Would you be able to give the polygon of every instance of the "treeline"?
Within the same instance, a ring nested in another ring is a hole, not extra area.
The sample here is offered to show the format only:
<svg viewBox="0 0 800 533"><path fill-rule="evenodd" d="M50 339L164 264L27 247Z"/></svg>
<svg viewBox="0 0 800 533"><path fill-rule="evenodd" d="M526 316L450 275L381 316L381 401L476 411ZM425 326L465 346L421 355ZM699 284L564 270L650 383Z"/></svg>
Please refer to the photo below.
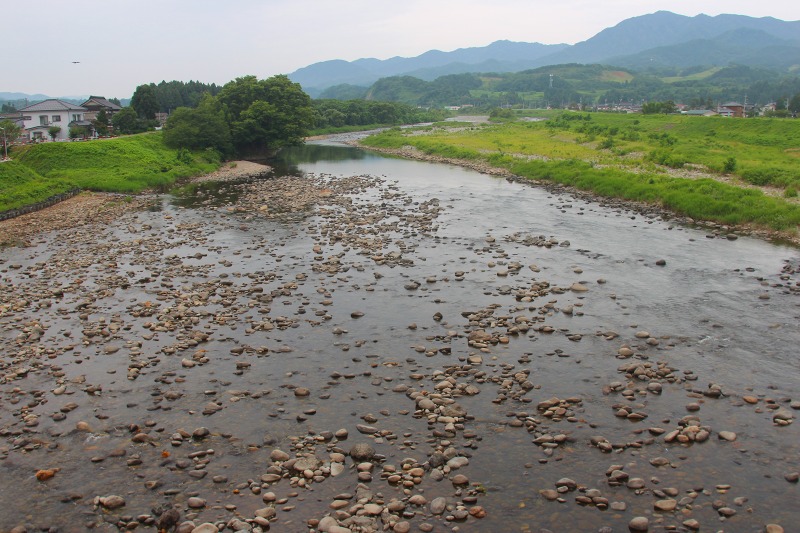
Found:
<svg viewBox="0 0 800 533"><path fill-rule="evenodd" d="M386 126L442 120L446 115L445 110L428 110L402 103L361 100L311 100L299 85L282 75L259 81L255 76L245 76L230 82L221 87L194 82L163 82L159 84L144 84L137 87L132 97L130 106L115 114L112 120L116 132L123 133L138 133L157 126L156 113L170 111L169 116L164 126L164 141L169 147L193 150L214 150L225 158L257 153L263 156L289 145L300 144L311 131L328 131L342 128L370 126ZM181 105L170 107L180 101Z"/></svg>
<svg viewBox="0 0 800 533"><path fill-rule="evenodd" d="M402 103L361 100L351 100L345 101L329 99L313 100L314 118L314 128L320 130L341 128L349 126L392 125L439 121L445 117L445 112L441 110L428 110Z"/></svg>
<svg viewBox="0 0 800 533"><path fill-rule="evenodd" d="M148 108L139 114L162 113L167 113L179 107L188 107L193 108L198 106L204 94L216 95L221 91L222 87L215 84L208 84L197 81L184 82L180 81L162 81L157 84L152 83L141 85L137 87L131 100L131 106L136 102L147 101Z"/></svg>

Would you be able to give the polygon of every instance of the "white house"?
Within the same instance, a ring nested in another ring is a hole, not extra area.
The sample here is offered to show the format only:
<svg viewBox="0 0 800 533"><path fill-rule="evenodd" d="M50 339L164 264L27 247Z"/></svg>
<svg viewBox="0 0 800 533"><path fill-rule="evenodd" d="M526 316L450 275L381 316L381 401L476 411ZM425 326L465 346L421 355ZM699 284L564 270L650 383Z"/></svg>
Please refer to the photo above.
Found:
<svg viewBox="0 0 800 533"><path fill-rule="evenodd" d="M29 140L50 140L49 127L56 126L61 128L54 140L64 140L69 139L69 131L71 126L84 126L88 123L85 119L86 108L55 99L50 99L22 108L19 112L22 119L24 131L23 136Z"/></svg>

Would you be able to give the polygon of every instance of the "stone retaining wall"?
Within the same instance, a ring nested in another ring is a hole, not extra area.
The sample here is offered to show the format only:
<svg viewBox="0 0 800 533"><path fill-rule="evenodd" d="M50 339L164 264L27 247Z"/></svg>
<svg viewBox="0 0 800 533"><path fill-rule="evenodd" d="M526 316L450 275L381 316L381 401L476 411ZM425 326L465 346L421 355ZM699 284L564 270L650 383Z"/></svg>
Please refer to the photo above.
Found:
<svg viewBox="0 0 800 533"><path fill-rule="evenodd" d="M60 202L73 197L82 191L78 188L74 188L64 193L52 196L42 201L15 209L8 210L0 212L0 221L8 220L19 216L37 211L54 205Z"/></svg>

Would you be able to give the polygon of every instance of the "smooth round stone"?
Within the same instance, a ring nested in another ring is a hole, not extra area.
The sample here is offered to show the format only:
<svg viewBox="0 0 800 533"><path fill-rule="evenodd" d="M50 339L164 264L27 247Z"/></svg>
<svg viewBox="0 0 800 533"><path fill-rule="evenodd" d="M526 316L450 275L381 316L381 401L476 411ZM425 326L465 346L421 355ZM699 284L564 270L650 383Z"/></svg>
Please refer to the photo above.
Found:
<svg viewBox="0 0 800 533"><path fill-rule="evenodd" d="M192 533L217 533L220 531L215 524L209 523L204 523L191 530Z"/></svg>
<svg viewBox="0 0 800 533"><path fill-rule="evenodd" d="M376 516L380 515L383 510L383 506L376 504L372 503L368 503L364 505L363 509L366 514L372 516Z"/></svg>
<svg viewBox="0 0 800 533"><path fill-rule="evenodd" d="M628 525L630 532L647 532L649 528L649 518L639 516L631 519Z"/></svg>
<svg viewBox="0 0 800 533"><path fill-rule="evenodd" d="M125 500L123 497L115 495L111 495L101 498L100 499L100 504L104 507L108 509L115 509L120 507L125 506Z"/></svg>
<svg viewBox="0 0 800 533"><path fill-rule="evenodd" d="M686 527L691 530L696 531L700 529L700 522L695 519L689 519L685 521L684 520L683 525Z"/></svg>
<svg viewBox="0 0 800 533"><path fill-rule="evenodd" d="M465 475L461 474L458 474L454 476L451 480L454 485L465 485L469 483L469 479Z"/></svg>
<svg viewBox="0 0 800 533"><path fill-rule="evenodd" d="M736 433L729 431L720 431L718 435L719 439L732 442L733 441L735 441L737 437Z"/></svg>
<svg viewBox="0 0 800 533"><path fill-rule="evenodd" d="M441 515L446 508L446 498L442 497L437 497L432 500L430 506L431 513L434 515Z"/></svg>
<svg viewBox="0 0 800 533"><path fill-rule="evenodd" d="M283 451L278 449L274 449L270 454L270 459L273 461L278 461L282 462L287 461L290 459L290 455Z"/></svg>
<svg viewBox="0 0 800 533"><path fill-rule="evenodd" d="M187 506L193 509L197 509L205 507L207 501L198 497L190 497L187 501Z"/></svg>
<svg viewBox="0 0 800 533"><path fill-rule="evenodd" d="M375 455L375 451L373 447L367 443L357 443L351 447L349 454L353 460L362 461L367 461Z"/></svg>
<svg viewBox="0 0 800 533"><path fill-rule="evenodd" d="M667 499L663 500L659 500L654 503L654 507L657 511L668 512L674 511L677 506L677 501L673 499Z"/></svg>
<svg viewBox="0 0 800 533"><path fill-rule="evenodd" d="M410 504L420 506L424 505L427 503L427 499L423 496L419 494L416 494L412 496L408 500Z"/></svg>
<svg viewBox="0 0 800 533"><path fill-rule="evenodd" d="M411 527L410 523L406 521L402 521L394 524L392 531L395 533L407 533L410 531Z"/></svg>
<svg viewBox="0 0 800 533"><path fill-rule="evenodd" d="M641 478L630 478L626 484L629 489L636 490L641 489L645 487L645 481Z"/></svg>
<svg viewBox="0 0 800 533"><path fill-rule="evenodd" d="M784 528L781 526L777 524L768 524L765 528L765 533L784 533Z"/></svg>
<svg viewBox="0 0 800 533"><path fill-rule="evenodd" d="M436 405L433 401L427 398L422 398L417 404L420 409L428 410L432 410L435 409Z"/></svg>

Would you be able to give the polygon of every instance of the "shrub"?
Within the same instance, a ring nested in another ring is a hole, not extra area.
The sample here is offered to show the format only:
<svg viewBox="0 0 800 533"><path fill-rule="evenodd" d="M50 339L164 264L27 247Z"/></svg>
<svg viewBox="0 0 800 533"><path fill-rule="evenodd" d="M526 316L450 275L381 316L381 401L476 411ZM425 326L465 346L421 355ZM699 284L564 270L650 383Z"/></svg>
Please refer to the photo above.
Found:
<svg viewBox="0 0 800 533"><path fill-rule="evenodd" d="M735 172L737 165L737 160L733 157L729 157L725 162L723 166L723 173L729 174Z"/></svg>
<svg viewBox="0 0 800 533"><path fill-rule="evenodd" d="M662 149L658 149L650 152L647 157L648 160L660 165L667 166L673 168L681 168L685 165L686 161L678 155L670 150Z"/></svg>
<svg viewBox="0 0 800 533"><path fill-rule="evenodd" d="M598 144L598 148L601 149L610 149L614 146L614 142L612 137L608 137L602 141Z"/></svg>

